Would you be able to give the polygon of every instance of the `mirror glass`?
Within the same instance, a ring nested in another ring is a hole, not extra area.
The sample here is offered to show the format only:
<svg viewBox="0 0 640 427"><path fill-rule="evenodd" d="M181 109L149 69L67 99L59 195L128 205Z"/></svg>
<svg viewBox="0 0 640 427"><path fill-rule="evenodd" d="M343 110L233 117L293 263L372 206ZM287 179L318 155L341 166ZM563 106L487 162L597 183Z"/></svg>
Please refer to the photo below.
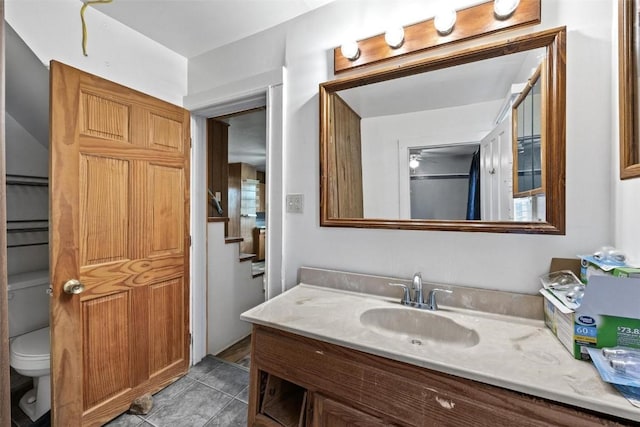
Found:
<svg viewBox="0 0 640 427"><path fill-rule="evenodd" d="M540 78L536 75L533 86L528 85L515 105L515 116L514 125L516 130L514 138L513 152L515 157L514 196L521 196L543 191L542 186L541 141L540 134L541 130L540 121Z"/></svg>
<svg viewBox="0 0 640 427"><path fill-rule="evenodd" d="M564 129L555 129L558 120L547 120L554 97L562 108L553 114L564 114L564 89L550 93L564 77L564 67L551 68L551 64L560 62L556 52L559 31L536 43L536 37L513 42L508 50L496 45L478 49L482 54L471 55L472 49L402 67L326 83L321 86L322 201L321 224L365 227L459 229L478 227L485 230L493 227L494 231L529 231L552 232L565 218L555 218L557 224L548 221L546 178L553 173L557 186L563 186L561 177L564 172ZM562 151L560 164L549 165L543 155ZM560 205L564 214L564 191L550 198L552 203Z"/></svg>
<svg viewBox="0 0 640 427"><path fill-rule="evenodd" d="M619 59L620 135L620 175L621 179L640 177L640 98L639 93L640 87L639 83L640 57L640 25L638 13L640 9L640 0L619 0Z"/></svg>

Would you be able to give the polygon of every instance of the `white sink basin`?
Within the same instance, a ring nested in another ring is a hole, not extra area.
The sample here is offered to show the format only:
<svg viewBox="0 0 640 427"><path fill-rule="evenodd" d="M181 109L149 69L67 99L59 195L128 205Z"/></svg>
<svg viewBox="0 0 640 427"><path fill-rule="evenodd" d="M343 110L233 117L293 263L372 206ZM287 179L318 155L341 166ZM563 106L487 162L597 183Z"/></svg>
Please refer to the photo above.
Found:
<svg viewBox="0 0 640 427"><path fill-rule="evenodd" d="M375 308L364 311L360 317L361 324L373 332L392 338L408 339L414 344L418 345L431 343L449 345L461 348L472 347L479 343L479 335L475 330L461 325L450 319L434 312L399 307L397 308Z"/></svg>

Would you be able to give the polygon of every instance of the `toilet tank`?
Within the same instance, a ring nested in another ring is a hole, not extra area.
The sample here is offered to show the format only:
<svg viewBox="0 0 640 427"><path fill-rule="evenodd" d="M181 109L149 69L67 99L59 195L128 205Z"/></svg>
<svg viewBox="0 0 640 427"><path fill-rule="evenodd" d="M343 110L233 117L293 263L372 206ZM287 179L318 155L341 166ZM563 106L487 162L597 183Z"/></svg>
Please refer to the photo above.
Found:
<svg viewBox="0 0 640 427"><path fill-rule="evenodd" d="M8 292L9 336L14 337L20 335L45 327L49 325L49 302L50 298L47 292L49 285L49 274L48 270L39 270L41 271L27 272L8 276Z"/></svg>

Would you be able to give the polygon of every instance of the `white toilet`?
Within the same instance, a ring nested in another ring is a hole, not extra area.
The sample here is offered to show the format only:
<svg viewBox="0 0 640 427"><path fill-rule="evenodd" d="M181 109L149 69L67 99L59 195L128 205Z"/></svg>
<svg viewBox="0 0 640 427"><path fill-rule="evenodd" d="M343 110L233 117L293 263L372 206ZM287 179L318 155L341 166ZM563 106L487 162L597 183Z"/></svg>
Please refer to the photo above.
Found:
<svg viewBox="0 0 640 427"><path fill-rule="evenodd" d="M26 393L19 401L19 406L30 419L35 421L51 409L50 360L49 297L47 292L49 285L49 274L47 270L37 271L8 276L10 355L10 365L20 374L33 378L34 388Z"/></svg>

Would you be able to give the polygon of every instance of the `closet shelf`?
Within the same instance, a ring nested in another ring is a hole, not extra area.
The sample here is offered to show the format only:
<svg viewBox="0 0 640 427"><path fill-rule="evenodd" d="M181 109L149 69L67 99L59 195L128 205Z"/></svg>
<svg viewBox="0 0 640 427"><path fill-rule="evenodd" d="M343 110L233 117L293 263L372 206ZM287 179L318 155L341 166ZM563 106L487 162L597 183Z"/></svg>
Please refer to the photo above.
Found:
<svg viewBox="0 0 640 427"><path fill-rule="evenodd" d="M38 246L47 245L49 244L48 240L47 242L37 242L33 243L17 244L8 244L7 247L8 249L13 248L23 247Z"/></svg>
<svg viewBox="0 0 640 427"><path fill-rule="evenodd" d="M40 186L45 187L49 186L47 177L33 176L28 175L6 174L6 184L9 185L35 186Z"/></svg>
<svg viewBox="0 0 640 427"><path fill-rule="evenodd" d="M443 173L441 174L421 174L411 175L410 178L412 180L421 180L442 179L462 179L460 178L469 179L469 173Z"/></svg>

